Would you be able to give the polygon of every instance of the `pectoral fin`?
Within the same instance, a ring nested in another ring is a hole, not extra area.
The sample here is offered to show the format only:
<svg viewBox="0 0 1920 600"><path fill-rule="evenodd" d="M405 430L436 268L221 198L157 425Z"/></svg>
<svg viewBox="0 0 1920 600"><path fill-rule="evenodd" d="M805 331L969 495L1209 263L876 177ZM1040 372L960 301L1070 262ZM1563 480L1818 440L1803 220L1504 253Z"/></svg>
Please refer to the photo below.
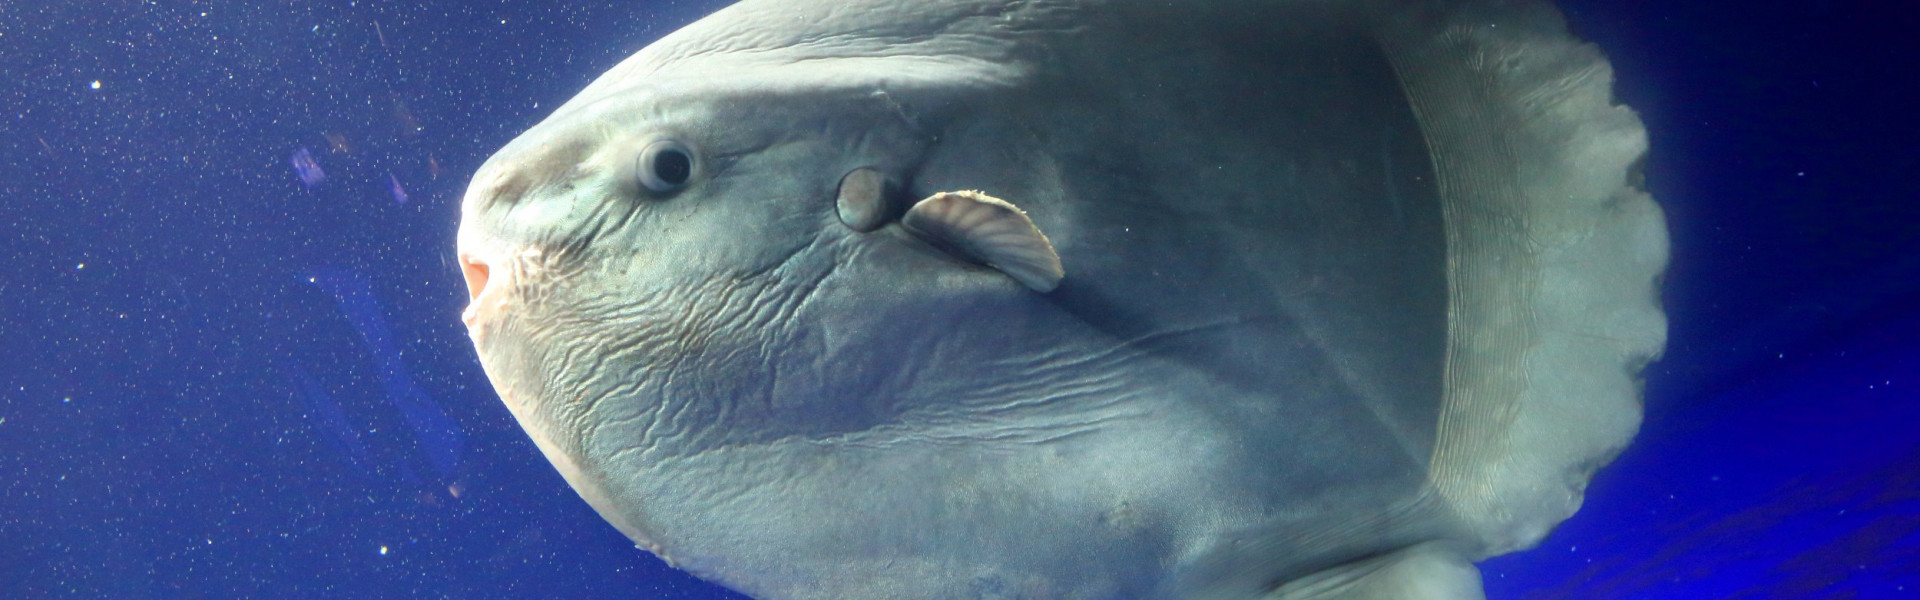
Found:
<svg viewBox="0 0 1920 600"><path fill-rule="evenodd" d="M869 232L881 226L892 216L888 202L892 189L886 177L874 168L862 167L848 172L840 183L837 199L837 211L842 222L850 228L859 232Z"/></svg>
<svg viewBox="0 0 1920 600"><path fill-rule="evenodd" d="M1048 292L1055 289L1064 275L1061 260L1048 239L1022 210L1012 204L977 191L940 192L918 202L908 210L900 223L909 231L961 255L965 259L987 265L1004 273L1035 291Z"/></svg>

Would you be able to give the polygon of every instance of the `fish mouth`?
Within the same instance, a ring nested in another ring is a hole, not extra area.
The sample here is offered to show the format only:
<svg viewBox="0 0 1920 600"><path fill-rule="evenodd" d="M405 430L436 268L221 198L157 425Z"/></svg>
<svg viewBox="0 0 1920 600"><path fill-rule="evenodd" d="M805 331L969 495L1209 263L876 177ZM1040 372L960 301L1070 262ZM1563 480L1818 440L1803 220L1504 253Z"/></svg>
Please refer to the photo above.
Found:
<svg viewBox="0 0 1920 600"><path fill-rule="evenodd" d="M487 304L498 304L483 302L482 297L488 295L491 270L487 263L474 255L461 253L458 259L459 265L469 293L469 303L462 315L462 320L470 329L475 328Z"/></svg>

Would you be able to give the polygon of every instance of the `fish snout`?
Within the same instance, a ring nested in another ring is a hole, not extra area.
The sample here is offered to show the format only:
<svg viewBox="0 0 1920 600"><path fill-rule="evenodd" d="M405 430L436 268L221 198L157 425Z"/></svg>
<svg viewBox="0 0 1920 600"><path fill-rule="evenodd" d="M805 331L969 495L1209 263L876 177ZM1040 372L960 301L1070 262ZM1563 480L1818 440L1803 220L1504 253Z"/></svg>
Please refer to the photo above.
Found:
<svg viewBox="0 0 1920 600"><path fill-rule="evenodd" d="M469 294L469 303L462 315L463 322L471 329L475 329L480 318L497 309L501 303L499 296L503 293L496 289L501 285L491 281L492 269L485 260L472 254L461 253L457 259Z"/></svg>

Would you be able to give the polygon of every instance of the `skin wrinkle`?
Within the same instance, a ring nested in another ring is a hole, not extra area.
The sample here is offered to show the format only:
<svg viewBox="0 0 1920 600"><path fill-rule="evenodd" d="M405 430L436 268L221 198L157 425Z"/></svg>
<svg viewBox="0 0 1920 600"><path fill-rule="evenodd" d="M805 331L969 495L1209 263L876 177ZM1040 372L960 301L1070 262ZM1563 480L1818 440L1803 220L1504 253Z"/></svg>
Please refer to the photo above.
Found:
<svg viewBox="0 0 1920 600"><path fill-rule="evenodd" d="M741 295L748 307L743 312L746 320L736 328L746 332L762 327L772 327L782 334L768 337L791 337L793 309L798 303L793 299L797 293L802 301L813 292L832 269L837 268L836 263L830 262L827 271L818 276L809 278L810 282L803 287L784 284L795 260L804 254L810 255L818 251L822 239L816 233L806 245L788 253L783 259L769 267L756 270L743 277L743 281L753 280L761 286L756 293Z"/></svg>
<svg viewBox="0 0 1920 600"><path fill-rule="evenodd" d="M760 351L762 363L767 369L769 376L765 387L769 410L777 408L781 377L780 366L785 364L782 354L791 354L793 350L781 352L775 349L790 349L796 346L794 342L800 329L797 319L825 282L837 272L843 261L828 259L825 270L807 276L801 285L788 285L784 274L789 271L795 257L802 253L812 254L819 252L824 240L817 235L805 248L791 256L765 276L771 279L766 289L778 293L777 301L755 302L759 306L773 309L757 311L763 318L748 325L766 334L762 337L764 343L756 345Z"/></svg>
<svg viewBox="0 0 1920 600"><path fill-rule="evenodd" d="M825 271L810 280L804 289L798 290L799 296L798 302L792 303L792 308L786 316L786 328L792 330L795 316L806 312L809 304L815 299L820 288L829 279L835 276L843 264L847 264L847 260L829 260Z"/></svg>
<svg viewBox="0 0 1920 600"><path fill-rule="evenodd" d="M1102 410L1084 410L1059 414L995 414L991 412L957 414L925 415L932 418L903 419L903 422L939 429L1003 431L1048 431L1064 427L1073 427L1098 423L1108 420L1105 416L1091 416L1104 413L1108 408L1102 406ZM1054 406L1071 403L1089 398L1089 391L1065 391L1047 395L1035 402L1035 406ZM1122 398L1131 399L1139 394L1123 389L1115 390Z"/></svg>
<svg viewBox="0 0 1920 600"><path fill-rule="evenodd" d="M1063 399L1081 397L1088 394L1055 392L1060 388L1065 387L1062 383L1051 381L1037 373L1029 372L1020 377L1009 377L990 387L970 387L965 390L966 396L972 401L954 402L953 412L963 416L974 417L992 416L996 413L1011 413L1026 409L1061 405ZM1086 376L1068 378L1064 383L1085 383ZM1102 378L1113 379L1119 378L1111 373L1101 372ZM1084 387L1099 390L1103 386L1097 385L1067 387ZM987 399L1002 399L993 402Z"/></svg>
<svg viewBox="0 0 1920 600"><path fill-rule="evenodd" d="M647 330L637 329L632 335L623 338L611 335L623 328L605 325L631 322L632 320L614 316L612 307L606 307L607 316L599 316L593 305L586 305L574 311L562 311L567 315L579 315L576 319L564 319L567 332L579 331L591 343L579 344L560 344L570 352L565 358L568 372L605 373L608 362L626 356L631 348L653 341ZM571 353L585 353L590 357L583 367L572 357Z"/></svg>
<svg viewBox="0 0 1920 600"><path fill-rule="evenodd" d="M976 419L955 419L951 425L938 420L903 420L898 423L813 441L821 445L861 448L883 448L914 443L978 448L981 442L1016 442L1028 445L1041 445L1097 432L1102 427L1124 420L1150 418L1148 412L1135 409L1085 419L1014 426L1008 426L1001 422L986 423Z"/></svg>
<svg viewBox="0 0 1920 600"><path fill-rule="evenodd" d="M615 354L624 350L620 345L613 342L592 343L591 337L589 343L574 345L575 352L585 353L591 357L587 363L571 362L567 363L568 370L577 372L598 373L605 373L608 369L608 364L622 358L623 354ZM643 336L634 336L620 341L630 345L644 345L652 340ZM594 410L596 406L588 405L585 409ZM604 352L594 351L598 348L607 350Z"/></svg>
<svg viewBox="0 0 1920 600"><path fill-rule="evenodd" d="M683 334L667 327L625 327L620 325L649 322L670 324L674 319L651 320L635 317L652 313L651 306L661 305L686 307L686 303L671 303L668 297L645 305L605 305L598 310L589 305L570 311L559 311L565 331L582 333L590 342L582 344L555 344L568 351L588 354L592 359L584 368L579 362L566 362L560 373L594 373L600 375L575 382L568 387L576 389L585 388L583 400L587 405L579 407L585 414L600 414L599 402L615 397L615 392L631 386L637 390L649 386L652 373L646 370L615 376L614 385L606 386L598 383L608 377L607 363L622 363L641 347L658 345L660 339L685 339ZM671 421L674 415L664 413L661 403L645 403L633 418L648 418L649 422L643 429L651 432L663 421ZM630 332L623 336L600 335L619 331ZM659 383L656 387L668 387L671 381ZM649 440L660 437L648 435Z"/></svg>
<svg viewBox="0 0 1920 600"><path fill-rule="evenodd" d="M666 421L671 427L663 439L699 441L698 417L691 413L703 408L728 416L737 408L737 399L713 387L724 383L718 380L696 376L690 378L694 383L688 393L680 393L684 385L678 382L682 373L695 374L716 371L710 365L726 363L713 361L713 348L710 342L719 332L729 330L728 313L702 315L704 319L692 314L700 304L688 301L686 311L673 320L671 324L683 330L696 332L701 342L698 346L675 353L673 360L661 368L665 380L657 401L667 406ZM737 282L723 281L711 281L726 289L712 293L731 298ZM699 407L693 402L675 399L699 398L711 400L713 407ZM678 445L693 447L699 444L687 443Z"/></svg>
<svg viewBox="0 0 1920 600"><path fill-rule="evenodd" d="M795 317L825 279L837 269L838 261L830 261L827 270L809 281L804 287L774 285L771 289L787 291L777 302L766 302L761 305L772 306L771 315L763 321L771 334L764 337L765 342L759 345L765 371L768 375L766 388L768 393L767 404L770 411L776 409L779 403L778 392L782 376L780 354L775 348L789 348L793 345L779 342L791 339L796 328ZM785 271L793 259L792 255L770 273L776 276ZM821 240L817 235L804 251L816 250Z"/></svg>
<svg viewBox="0 0 1920 600"><path fill-rule="evenodd" d="M1127 395L1120 392L1127 389L1128 381L1117 372L1103 369L1092 371L1095 375L1068 378L1065 383L1052 386L1052 388L1062 390L1064 396L1075 396L1107 400L1091 404L1090 408L1102 408L1117 403L1121 397ZM986 408L986 412L1011 412L1024 407L1023 403L1012 402Z"/></svg>
<svg viewBox="0 0 1920 600"><path fill-rule="evenodd" d="M599 203L591 217L586 220L589 226L581 228L585 231L578 235L578 246L582 248L590 247L613 232L629 231L633 221L647 207L648 201L644 199L627 201L627 210L614 210L615 206L623 203L612 201ZM605 193L598 190L594 191L598 193ZM611 198L612 195L601 196Z"/></svg>
<svg viewBox="0 0 1920 600"><path fill-rule="evenodd" d="M510 292L513 297L520 299L522 308L529 314L538 314L549 303L540 283L552 270L536 266L538 260L543 260L549 255L538 252L519 252L506 265L515 272L510 279L516 285ZM515 334L537 339L556 335L555 328L543 327L544 321L537 319L511 319L506 325L511 326L501 334ZM565 411L570 406L551 407L548 417L570 424L578 423L586 413ZM571 387L554 372L545 378L544 386L548 389L565 390ZM557 347L564 351L568 346L564 344L554 345L540 344L533 349L540 361L545 362L557 357L546 356L549 348ZM556 358L565 360L565 355Z"/></svg>
<svg viewBox="0 0 1920 600"><path fill-rule="evenodd" d="M658 385L653 385L646 373L641 373L639 377L624 377L615 381L612 385L596 386L599 390L581 403L581 409L585 412L603 415L606 411L599 406L603 401L613 398L625 398L646 397L646 391ZM640 403L639 414L658 414L657 405L652 403Z"/></svg>
<svg viewBox="0 0 1920 600"><path fill-rule="evenodd" d="M601 397L590 401L583 401L590 406L595 406L607 398L621 398L644 397L652 386L644 378L609 387L600 394ZM650 421L657 417L660 407L659 403L641 403L639 409L626 415L615 415L606 418L604 425L625 425L645 419ZM650 423L642 426L643 433L652 427ZM587 412L597 414L606 414L600 411L591 409ZM646 442L646 435L641 435L640 442Z"/></svg>
<svg viewBox="0 0 1920 600"><path fill-rule="evenodd" d="M729 299L713 314L698 314L700 303L675 303L685 308L679 315L658 320L653 328L641 327L633 330L662 329L684 331L695 329L694 323L703 323L701 338L713 338L722 332L743 330L786 331L792 328L779 322L791 320L794 310L779 307L795 306L809 298L837 265L813 278L804 286L782 285L778 275L790 270L796 252L772 268L760 271L751 281L716 282L702 287L720 287L724 290L716 293ZM675 373L710 371L712 364L779 364L764 348L730 345L719 358L711 356L712 344L700 343L698 347L707 350L667 352L675 358L661 369L640 369L642 377L656 371L664 375L654 404L663 406L647 412L666 425L657 432L650 426L651 438L643 442L647 448L658 448L664 440L685 440L687 435L697 435L699 428L687 423L694 418L692 407L670 399L678 397L730 400L713 403L709 410L717 413L711 422L726 422L734 418L744 390L700 388L682 394ZM604 352L611 345L617 351L601 353L599 363L620 361L647 365L645 360L633 361L623 349L652 344L656 337L640 333L619 341L605 341L574 346L578 348L592 347ZM755 395L771 399L775 382L770 381ZM596 393L594 402L613 395L606 393ZM586 372L597 372L602 367L597 363ZM631 319L613 318L614 323ZM692 295L717 294L711 291Z"/></svg>
<svg viewBox="0 0 1920 600"><path fill-rule="evenodd" d="M1138 350L1134 339L1106 346L1095 352L1087 353L1073 351L1063 348L1045 348L1046 353L1034 356L1033 362L1044 364L1056 369L1069 371L1090 368L1118 368L1118 363L1140 359L1147 354Z"/></svg>
<svg viewBox="0 0 1920 600"><path fill-rule="evenodd" d="M701 338L709 338L721 331L760 330L777 321L790 320L802 304L812 299L819 286L836 270L841 261L829 261L829 269L809 281L805 287L780 285L776 282L750 286L746 280L728 282L720 292L704 291L687 295L727 298L718 314L696 315L700 303L666 302L684 307L679 315L663 319L667 330L677 332L663 337L684 340L693 323L709 323ZM707 350L691 351L692 347L709 348L705 343L685 343L680 351L666 353L674 358L671 363L658 370L665 374L659 397L663 400L684 395L672 391L681 387L674 383L676 373L701 371L704 366L712 364L739 364L742 360L739 354L751 351L746 348L736 348L717 360L707 358ZM657 432L650 426L651 438L642 445L649 449L659 448L661 441L676 440L694 428L682 420L690 417L689 406L674 403L672 407L658 408L648 412L666 426ZM733 402L719 402L714 409L720 412L715 422L727 422L736 408L738 397L723 390L700 390L683 397L734 398ZM645 335L630 335L623 341L606 341L572 347L623 348L654 343L656 338ZM795 251L771 267L750 273L750 277L777 277L789 270L800 251ZM1010 411L1020 408L1019 403L997 406L985 405L995 411ZM601 353L599 362L607 362L617 356L624 358L625 352ZM762 364L779 364L761 346ZM815 238L802 251L816 249L822 240ZM597 393L592 396L595 403L611 394ZM1025 388L1038 388L1041 383L1018 384ZM762 292L744 292L742 288L756 288ZM756 310L740 311L741 304ZM1077 396L1094 392L1080 391L1071 394ZM776 302L767 302L766 298L782 298ZM776 328L783 332L792 328L788 326ZM595 314L589 310L581 310L580 314ZM597 363L589 372L602 368ZM589 316L581 321L598 320ZM617 323L629 319L613 318ZM777 386L777 380L766 387ZM1047 404L1044 399L1034 404ZM778 295L772 291L787 291ZM640 332L649 328L635 328Z"/></svg>
<svg viewBox="0 0 1920 600"><path fill-rule="evenodd" d="M1024 362L1029 366L1016 376L995 379L984 388L977 385L958 390L928 390L928 395L953 394L959 396L947 402L920 402L920 409L901 416L896 426L910 433L916 428L955 429L952 433L933 435L916 433L906 436L959 441L1029 437L1017 432L1086 432L1113 419L1111 415L1075 421L1071 416L1083 412L1089 415L1110 413L1114 407L1130 402L1137 394L1127 388L1122 373L1122 360L1114 360L1105 368L1056 369L1046 354ZM1041 424L1021 423L1020 419L1041 420ZM1044 435L1033 440L1037 443L1054 436Z"/></svg>

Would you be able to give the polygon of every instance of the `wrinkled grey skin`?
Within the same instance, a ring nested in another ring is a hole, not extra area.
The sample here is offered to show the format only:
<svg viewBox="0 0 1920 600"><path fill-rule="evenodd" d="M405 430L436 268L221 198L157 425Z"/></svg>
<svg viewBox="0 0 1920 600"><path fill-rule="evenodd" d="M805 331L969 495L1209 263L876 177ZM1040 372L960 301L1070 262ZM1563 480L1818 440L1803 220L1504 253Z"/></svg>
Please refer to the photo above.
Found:
<svg viewBox="0 0 1920 600"><path fill-rule="evenodd" d="M1530 546L1577 508L1586 479L1629 441L1638 422L1638 371L1664 344L1654 281L1667 260L1662 215L1631 179L1645 144L1637 118L1609 100L1610 71L1595 50L1570 39L1552 9L1529 2L747 0L672 35L625 61L483 165L465 198L459 252L475 299L465 318L491 381L530 436L580 494L628 537L687 571L762 598L1479 598L1477 559ZM1020 206L1055 245L1067 274L1057 290L1041 294L900 228L896 215L917 199L952 190L979 190ZM836 216L837 182L865 166L893 182L888 223L859 233ZM681 143L694 157L693 175L678 189L651 191L636 157L661 139Z"/></svg>

